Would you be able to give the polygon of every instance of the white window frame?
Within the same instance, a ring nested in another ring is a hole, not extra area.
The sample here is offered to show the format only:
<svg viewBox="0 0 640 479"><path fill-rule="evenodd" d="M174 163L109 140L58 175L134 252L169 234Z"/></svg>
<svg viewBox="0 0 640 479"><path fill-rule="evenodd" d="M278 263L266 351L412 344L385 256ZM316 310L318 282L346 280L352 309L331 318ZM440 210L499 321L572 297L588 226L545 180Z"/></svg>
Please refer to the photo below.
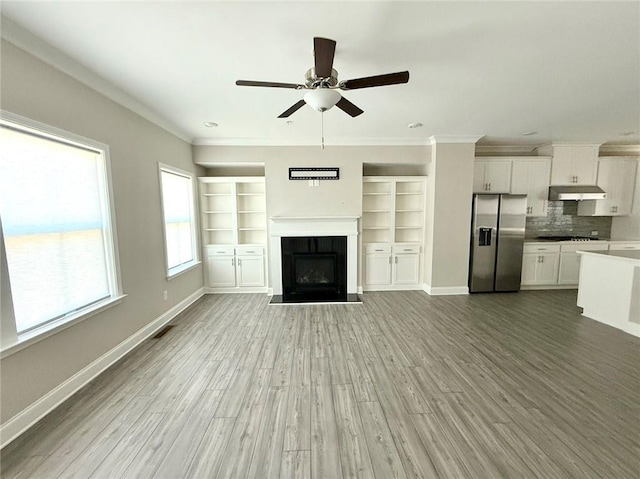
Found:
<svg viewBox="0 0 640 479"><path fill-rule="evenodd" d="M39 327L18 334L16 324L3 234L0 220L0 354L1 359L24 348L120 303L125 296L122 290L121 272L120 267L110 162L109 148L106 144L0 109L0 123L9 127L66 144L96 151L101 154L103 174L99 179L102 183L104 202L102 206L104 209L105 251L107 257L108 271L109 297L57 319L44 323Z"/></svg>
<svg viewBox="0 0 640 479"><path fill-rule="evenodd" d="M195 192L195 175L188 171L166 164L158 163L158 177L160 193L160 205L162 221L162 229L165 258L165 268L167 280L170 280L192 269L201 264L200 255L198 227L198 213ZM164 172L184 177L189 178L191 198L190 204L191 214L191 239L192 243L193 257L191 261L169 268L167 237L166 232L166 221L164 207L164 196L162 181L162 173Z"/></svg>

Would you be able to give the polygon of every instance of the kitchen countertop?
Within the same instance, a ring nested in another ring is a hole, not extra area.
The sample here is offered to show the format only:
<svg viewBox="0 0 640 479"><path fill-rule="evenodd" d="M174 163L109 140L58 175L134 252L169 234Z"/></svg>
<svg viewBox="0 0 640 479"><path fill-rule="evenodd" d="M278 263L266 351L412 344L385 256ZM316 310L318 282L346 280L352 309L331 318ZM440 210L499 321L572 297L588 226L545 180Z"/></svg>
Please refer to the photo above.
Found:
<svg viewBox="0 0 640 479"><path fill-rule="evenodd" d="M613 251L578 251L578 254L587 255L594 255L605 256L626 261L636 262L640 264L640 250L617 250Z"/></svg>

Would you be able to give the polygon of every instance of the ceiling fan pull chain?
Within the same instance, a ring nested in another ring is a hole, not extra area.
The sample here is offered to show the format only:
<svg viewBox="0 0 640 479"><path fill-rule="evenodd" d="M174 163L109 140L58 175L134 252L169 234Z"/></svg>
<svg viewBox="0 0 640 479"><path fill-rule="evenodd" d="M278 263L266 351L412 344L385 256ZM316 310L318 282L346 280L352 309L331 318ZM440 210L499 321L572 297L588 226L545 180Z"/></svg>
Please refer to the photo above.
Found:
<svg viewBox="0 0 640 479"><path fill-rule="evenodd" d="M325 149L324 138L324 111L322 111L321 114L321 149L323 150Z"/></svg>

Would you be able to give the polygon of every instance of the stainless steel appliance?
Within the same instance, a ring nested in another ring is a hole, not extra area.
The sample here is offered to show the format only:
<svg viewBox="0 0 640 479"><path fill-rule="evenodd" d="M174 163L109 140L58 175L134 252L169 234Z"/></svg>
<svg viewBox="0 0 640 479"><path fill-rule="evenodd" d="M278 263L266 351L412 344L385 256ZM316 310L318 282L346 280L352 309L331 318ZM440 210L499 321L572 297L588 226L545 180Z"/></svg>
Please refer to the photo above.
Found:
<svg viewBox="0 0 640 479"><path fill-rule="evenodd" d="M526 217L526 195L496 195L474 194L473 199L472 230L469 277L469 291L473 293L478 292L497 292L518 291L520 287L523 249Z"/></svg>

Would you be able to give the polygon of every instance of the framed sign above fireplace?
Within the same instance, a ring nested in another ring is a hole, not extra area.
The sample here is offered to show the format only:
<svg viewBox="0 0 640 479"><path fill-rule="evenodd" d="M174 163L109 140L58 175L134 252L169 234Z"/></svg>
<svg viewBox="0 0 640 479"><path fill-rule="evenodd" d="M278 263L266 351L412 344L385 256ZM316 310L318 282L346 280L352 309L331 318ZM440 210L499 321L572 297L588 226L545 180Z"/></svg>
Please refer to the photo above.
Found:
<svg viewBox="0 0 640 479"><path fill-rule="evenodd" d="M291 167L289 170L289 180L339 180L340 178L339 167Z"/></svg>

